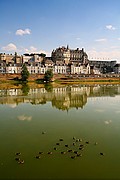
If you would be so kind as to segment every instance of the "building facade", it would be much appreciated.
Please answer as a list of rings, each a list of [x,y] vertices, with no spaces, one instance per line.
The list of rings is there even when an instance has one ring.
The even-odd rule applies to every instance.
[[[73,49],[69,49],[68,45],[67,48],[63,46],[64,47],[60,47],[55,50],[52,51],[52,55],[51,55],[53,62],[60,61],[61,61],[67,65],[71,63],[81,63],[85,64],[88,63],[88,57],[86,53],[85,54],[83,47],[81,51],[79,48],[72,50]]]

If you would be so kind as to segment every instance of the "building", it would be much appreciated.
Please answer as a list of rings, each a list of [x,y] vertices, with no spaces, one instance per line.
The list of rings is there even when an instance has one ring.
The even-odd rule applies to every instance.
[[[88,63],[88,57],[86,53],[85,54],[83,47],[81,51],[79,48],[72,50],[73,49],[69,49],[68,45],[67,48],[63,46],[64,47],[60,47],[55,50],[52,51],[52,55],[51,55],[53,62],[57,63],[55,62],[57,61],[61,61],[67,65],[71,63],[81,63],[85,64]]]
[[[113,69],[114,69],[114,73],[116,74],[120,74],[120,64],[116,64]]]
[[[54,65],[54,69],[53,73],[56,74],[66,74],[66,68],[67,70],[66,65],[66,64],[61,61],[56,61],[56,64]]]
[[[0,55],[0,60],[4,61],[6,64],[11,63],[22,63],[22,56],[17,55],[17,53],[13,54],[15,55],[2,53]]]
[[[26,63],[26,66],[30,74],[45,74],[46,69],[45,69],[44,65],[43,65],[39,62],[30,62]]]
[[[90,74],[90,68],[89,64],[82,64],[78,63],[80,64],[72,64],[71,67],[71,74]]]
[[[102,73],[108,73],[113,72],[113,69],[116,64],[116,60],[112,61],[108,60],[89,60],[89,62],[90,66],[94,66],[95,68],[100,69],[98,70]]]
[[[67,64],[70,62],[70,50],[67,45],[67,48],[63,46],[58,48],[57,49],[52,51],[52,56],[51,56],[54,63],[56,63],[56,61],[59,61],[64,63]]]
[[[4,61],[0,60],[0,73],[4,74],[5,72],[6,74],[6,63]]]
[[[25,63],[29,61],[30,62],[41,62],[41,64],[44,58],[44,57],[40,55],[42,54],[24,54],[22,57],[22,62]]]

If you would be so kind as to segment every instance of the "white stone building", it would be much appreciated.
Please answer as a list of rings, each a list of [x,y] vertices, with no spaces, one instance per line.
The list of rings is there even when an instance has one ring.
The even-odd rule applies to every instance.
[[[56,74],[66,74],[66,64],[61,61],[59,62],[58,60],[54,66],[54,68],[53,73]]]
[[[89,64],[84,65],[82,64],[72,64],[71,67],[71,74],[90,74],[90,68]]]

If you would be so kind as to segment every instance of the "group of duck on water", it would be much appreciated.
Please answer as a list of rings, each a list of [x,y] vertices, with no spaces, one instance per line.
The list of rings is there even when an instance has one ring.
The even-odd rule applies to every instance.
[[[77,157],[81,157],[82,155],[81,151],[82,151],[84,150],[85,144],[90,144],[89,140],[88,142],[87,140],[83,145],[82,140],[83,139],[77,139],[74,137],[73,136],[73,141],[72,145],[75,146],[76,146],[76,143],[79,142],[80,142],[79,146],[78,147],[80,148],[78,148],[80,151],[80,152],[76,150],[69,149],[69,145],[67,144],[66,144],[63,146],[67,148],[67,150],[65,151],[61,151],[61,154],[72,153],[73,153],[75,154],[71,156],[70,155],[71,159],[75,159]],[[20,158],[21,154],[20,152],[16,152],[15,155],[16,156],[15,159],[18,163],[19,164],[24,164],[24,160]],[[60,138],[58,143],[57,141],[55,148],[54,146],[53,150],[56,151],[58,150],[57,146],[58,147],[62,144],[59,142],[65,141],[61,138]],[[35,156],[36,159],[40,159],[41,157],[41,156],[45,153],[41,151],[38,153],[39,154]],[[52,155],[53,153],[53,151],[48,151],[47,153],[48,155]],[[98,153],[102,156],[106,155],[102,152]],[[95,142],[94,145],[96,145],[99,143]]]

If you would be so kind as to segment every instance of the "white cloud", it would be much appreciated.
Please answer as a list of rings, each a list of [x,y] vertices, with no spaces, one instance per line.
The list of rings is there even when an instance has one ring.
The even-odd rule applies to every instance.
[[[23,50],[27,53],[35,53],[37,50],[37,48],[33,46],[30,46],[29,50],[28,48],[26,48]]]
[[[94,41],[99,42],[106,42],[108,40],[104,38],[100,38],[102,39],[97,39]]]
[[[12,43],[8,44],[8,45],[1,48],[2,50],[7,51],[16,51],[17,49],[16,45]]]
[[[28,116],[22,115],[20,116],[17,117],[17,118],[22,121],[26,121],[24,120],[28,121],[31,121],[32,120],[32,116]]]
[[[29,29],[21,30],[23,29],[19,29],[16,31],[16,35],[18,35],[22,36],[28,34],[28,35],[31,34],[31,30]]]
[[[106,29],[111,30],[116,30],[116,28],[111,25],[106,25]]]
[[[41,54],[42,53],[46,54],[46,56],[50,56],[51,52],[48,52],[44,50],[37,50],[37,48],[33,46],[28,47],[30,48],[24,48],[24,53],[37,53]]]
[[[117,39],[120,40],[120,38]]]

